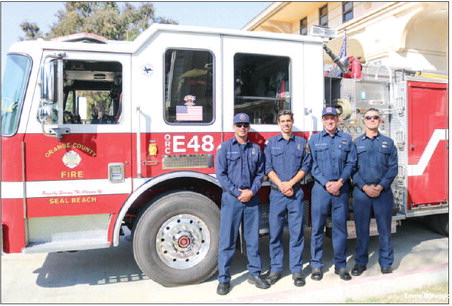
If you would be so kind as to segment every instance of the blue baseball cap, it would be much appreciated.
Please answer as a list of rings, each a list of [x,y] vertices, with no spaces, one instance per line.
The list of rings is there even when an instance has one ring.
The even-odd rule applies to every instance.
[[[331,115],[338,116],[336,108],[332,107],[325,107],[322,112],[322,117],[326,115]]]
[[[233,121],[234,124],[239,123],[250,123],[250,119],[248,115],[245,113],[239,113],[235,115]]]

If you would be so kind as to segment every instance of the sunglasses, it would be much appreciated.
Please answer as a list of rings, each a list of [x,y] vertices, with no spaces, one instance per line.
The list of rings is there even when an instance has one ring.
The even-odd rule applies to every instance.
[[[235,126],[239,128],[246,127],[244,128],[249,128],[250,124],[249,126],[249,123],[236,123]]]
[[[372,116],[365,116],[365,119],[367,120],[376,119],[374,120],[379,120],[380,118],[380,116],[376,115]]]

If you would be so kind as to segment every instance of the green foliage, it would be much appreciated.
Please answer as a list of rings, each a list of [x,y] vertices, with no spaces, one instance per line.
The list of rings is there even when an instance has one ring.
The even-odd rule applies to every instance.
[[[36,23],[32,23],[24,21],[20,25],[20,27],[25,34],[26,34],[26,38],[21,37],[20,40],[31,39],[35,40],[39,38],[43,38],[43,35]]]
[[[137,7],[129,2],[125,2],[121,8],[118,2],[65,2],[65,10],[59,10],[56,15],[58,21],[53,25],[48,33],[43,34],[35,23],[24,22],[20,25],[26,36],[26,39],[34,39],[42,37],[48,39],[72,34],[85,32],[97,34],[105,37],[111,40],[133,40],[153,23],[178,24],[174,20],[162,17],[156,17],[154,7],[152,3],[144,3]]]

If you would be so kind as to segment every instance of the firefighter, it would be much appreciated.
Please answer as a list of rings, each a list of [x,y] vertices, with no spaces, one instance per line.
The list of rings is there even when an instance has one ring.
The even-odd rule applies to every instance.
[[[247,267],[249,272],[248,282],[264,290],[271,286],[259,277],[262,269],[259,248],[259,201],[257,193],[261,186],[264,173],[264,157],[258,145],[249,141],[248,134],[250,127],[250,120],[248,114],[240,113],[234,116],[233,123],[234,137],[222,143],[217,152],[216,169],[216,175],[223,189],[222,200],[220,230],[218,260],[219,275],[218,280],[217,294],[224,295],[230,291],[230,266],[235,249],[240,225],[243,221],[243,232],[246,243],[246,248],[248,263]]]
[[[311,267],[312,271],[311,278],[318,281],[323,278],[322,263],[324,230],[327,217],[331,212],[332,222],[332,238],[334,257],[335,272],[342,280],[350,280],[351,277],[346,268],[346,261],[347,251],[346,247],[347,237],[347,229],[346,225],[348,206],[349,179],[356,165],[356,152],[351,136],[337,129],[338,115],[335,107],[325,107],[322,112],[322,120],[324,129],[319,133],[312,135],[308,143],[312,154],[312,175],[315,180],[312,190],[312,206],[311,210],[312,220],[311,253]]]
[[[398,171],[398,163],[397,150],[392,139],[380,134],[378,129],[381,121],[379,112],[376,108],[371,108],[365,112],[364,121],[366,128],[365,134],[355,138],[355,142],[358,158],[358,166],[352,178],[355,185],[353,193],[353,208],[357,237],[355,264],[352,270],[352,275],[359,276],[365,271],[368,260],[369,227],[372,211],[376,220],[379,236],[379,262],[382,274],[392,273],[392,265],[394,261],[394,254],[391,239],[391,224],[392,218],[393,196],[391,185]]]
[[[286,212],[288,216],[288,224],[290,236],[289,249],[289,265],[295,287],[305,286],[305,281],[302,275],[302,254],[304,246],[303,223],[304,194],[298,182],[310,171],[311,157],[307,148],[307,142],[304,138],[291,134],[294,121],[293,114],[290,110],[283,110],[278,115],[277,120],[281,130],[281,134],[268,139],[265,148],[265,172],[271,181],[269,220],[270,234],[270,272],[265,281],[273,286],[280,278],[283,266],[283,247],[282,238]]]

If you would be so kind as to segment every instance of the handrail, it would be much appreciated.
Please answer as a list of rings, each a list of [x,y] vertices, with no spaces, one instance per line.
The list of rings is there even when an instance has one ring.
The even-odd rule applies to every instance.
[[[140,115],[142,114],[140,106],[137,106],[136,111],[138,115],[137,118],[137,130],[136,137],[137,135],[136,146],[136,156],[137,174],[137,178],[142,178],[141,167],[140,158],[141,160],[141,117]]]

